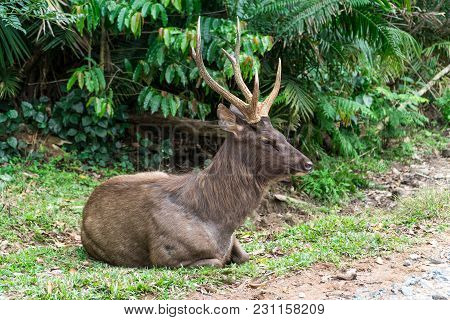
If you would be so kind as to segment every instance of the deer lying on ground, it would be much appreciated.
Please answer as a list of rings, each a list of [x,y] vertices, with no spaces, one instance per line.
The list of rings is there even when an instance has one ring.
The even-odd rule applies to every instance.
[[[214,266],[221,267],[230,262],[243,263],[250,258],[235,237],[234,232],[251,212],[257,208],[265,191],[271,182],[290,175],[309,172],[312,168],[311,161],[287,142],[286,138],[272,126],[268,116],[269,110],[277,95],[281,84],[281,61],[279,61],[274,89],[263,102],[259,102],[259,80],[256,72],[252,93],[242,79],[239,63],[240,41],[239,21],[235,52],[230,54],[223,50],[233,66],[235,80],[245,98],[245,102],[225,89],[210,76],[202,60],[200,22],[199,18],[196,49],[191,52],[204,82],[233,105],[229,109],[220,103],[217,112],[220,127],[230,133],[208,167],[200,172],[181,175],[173,175],[160,172],[149,172],[115,177],[105,182],[95,189],[84,208],[81,235],[83,246],[91,257],[114,265],[138,267],[149,266]]]

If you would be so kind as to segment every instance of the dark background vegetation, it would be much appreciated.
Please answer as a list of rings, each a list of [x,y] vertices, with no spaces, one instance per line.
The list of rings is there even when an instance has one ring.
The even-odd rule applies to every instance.
[[[245,80],[251,85],[255,70],[259,71],[263,94],[268,94],[273,84],[278,57],[282,59],[282,90],[271,111],[272,122],[296,146],[318,163],[317,169],[310,175],[294,182],[296,187],[315,197],[335,200],[365,184],[363,157],[412,155],[412,147],[408,136],[419,128],[446,127],[450,119],[450,94],[448,73],[450,53],[449,2],[444,0],[423,1],[405,0],[390,1],[380,0],[235,0],[231,1],[166,0],[3,0],[0,5],[0,164],[19,158],[27,160],[45,160],[47,155],[54,153],[76,159],[83,168],[114,166],[127,170],[135,169],[135,154],[152,147],[154,152],[144,166],[158,168],[172,153],[172,141],[149,141],[129,130],[129,117],[143,114],[215,120],[215,110],[221,98],[205,86],[190,55],[190,48],[195,45],[197,16],[202,16],[203,53],[206,65],[215,79],[235,92],[231,66],[221,49],[232,50],[236,35],[236,17],[240,17],[242,33],[241,66]]]

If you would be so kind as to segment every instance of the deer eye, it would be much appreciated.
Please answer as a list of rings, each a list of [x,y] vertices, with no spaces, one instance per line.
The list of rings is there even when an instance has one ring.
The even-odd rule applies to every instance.
[[[279,149],[277,148],[277,144],[275,140],[267,139],[269,138],[262,137],[261,139],[264,144],[272,146],[274,149],[278,151]]]

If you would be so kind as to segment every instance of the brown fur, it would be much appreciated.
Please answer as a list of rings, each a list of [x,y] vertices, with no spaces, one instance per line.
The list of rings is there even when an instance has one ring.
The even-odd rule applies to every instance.
[[[129,266],[198,266],[205,265],[222,266],[231,261],[238,263],[247,261],[249,257],[241,247],[233,233],[243,222],[247,215],[256,209],[270,182],[277,178],[298,172],[310,170],[310,161],[298,151],[291,146],[281,134],[273,128],[267,118],[256,125],[250,125],[241,119],[239,113],[235,111],[236,118],[222,109],[219,113],[222,128],[233,133],[228,137],[210,165],[201,172],[182,175],[171,175],[160,172],[152,172],[121,176],[110,179],[95,189],[84,208],[81,235],[84,247],[91,256],[114,265]]]

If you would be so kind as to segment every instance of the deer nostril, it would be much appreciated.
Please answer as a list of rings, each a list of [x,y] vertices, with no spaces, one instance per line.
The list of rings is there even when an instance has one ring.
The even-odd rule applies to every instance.
[[[310,161],[306,161],[308,162],[305,162],[304,166],[305,170],[309,171],[312,170],[313,166],[313,163]]]

